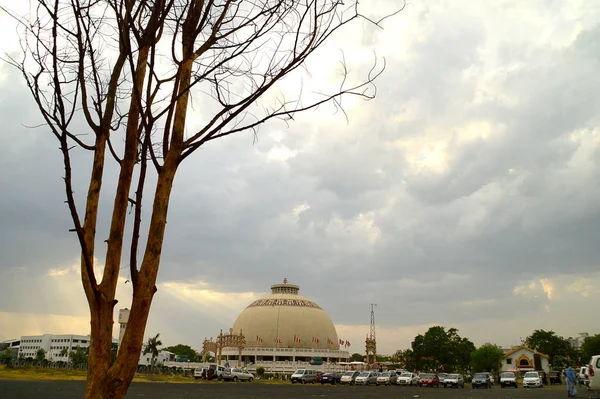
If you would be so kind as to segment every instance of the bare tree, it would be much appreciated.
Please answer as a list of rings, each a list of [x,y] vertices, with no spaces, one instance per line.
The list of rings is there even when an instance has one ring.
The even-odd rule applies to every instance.
[[[272,119],[291,120],[298,113],[330,102],[340,109],[342,96],[356,96],[368,100],[375,96],[374,80],[383,72],[384,66],[375,61],[371,70],[356,84],[349,84],[348,71],[342,61],[342,74],[337,89],[306,102],[300,88],[296,97],[290,100],[282,94],[270,106],[256,107],[257,101],[280,81],[300,68],[334,33],[350,23],[360,21],[380,27],[383,20],[405,8],[399,3],[397,11],[380,19],[368,18],[360,13],[358,1],[326,0],[32,0],[31,13],[23,17],[11,14],[21,25],[23,58],[7,60],[20,70],[47,126],[59,142],[64,163],[66,200],[81,249],[81,276],[91,315],[91,336],[86,398],[123,398],[136,370],[159,267],[170,196],[175,175],[181,162],[209,141],[248,130],[256,132],[260,125]],[[110,362],[116,286],[121,266],[129,205],[132,210],[131,244],[128,261],[133,292],[129,321],[115,363]],[[119,170],[105,252],[104,268],[100,281],[95,270],[97,220],[105,167],[113,159]],[[90,151],[91,170],[84,211],[78,210],[73,185],[71,152],[75,147]],[[204,126],[186,132],[186,117],[194,98],[200,98]],[[142,225],[142,205],[144,201],[152,206],[150,219]],[[146,184],[149,173],[157,173],[151,188]],[[147,238],[140,244],[141,228],[147,229]]]

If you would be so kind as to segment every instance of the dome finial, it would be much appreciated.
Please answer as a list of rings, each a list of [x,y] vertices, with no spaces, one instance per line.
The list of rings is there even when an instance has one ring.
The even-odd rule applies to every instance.
[[[283,284],[287,284],[288,282],[287,278],[284,278],[283,280]]]

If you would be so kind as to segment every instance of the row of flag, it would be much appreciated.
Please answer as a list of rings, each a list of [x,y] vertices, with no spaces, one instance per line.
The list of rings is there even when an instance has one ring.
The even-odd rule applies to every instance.
[[[350,347],[351,345],[349,341],[345,339],[345,341],[340,339],[339,344],[345,347]],[[294,335],[294,342],[299,343],[301,343],[301,339],[298,335]],[[312,337],[312,342],[318,344],[320,341],[318,337]],[[257,335],[256,337],[256,341],[259,342],[264,342],[263,338]],[[278,338],[275,338],[274,341],[277,344],[281,344],[282,340]],[[334,344],[334,341],[328,338],[327,339],[327,344],[330,345]]]

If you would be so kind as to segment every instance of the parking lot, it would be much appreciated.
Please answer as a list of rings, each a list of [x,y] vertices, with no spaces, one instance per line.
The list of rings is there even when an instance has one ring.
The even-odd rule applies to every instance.
[[[396,398],[401,399],[418,398],[422,399],[435,398],[469,399],[482,398],[501,398],[510,399],[533,398],[566,398],[566,390],[564,386],[545,387],[541,389],[501,389],[497,386],[489,390],[485,389],[472,390],[468,387],[461,389],[427,388],[386,386],[371,386],[363,387],[349,386],[270,384],[256,383],[207,383],[185,384],[153,383],[132,383],[126,398],[163,399],[208,398],[219,399],[307,398]],[[0,399],[79,399],[83,397],[85,386],[83,381],[22,381],[0,380]],[[588,398],[592,396],[584,391],[580,391],[579,398]]]

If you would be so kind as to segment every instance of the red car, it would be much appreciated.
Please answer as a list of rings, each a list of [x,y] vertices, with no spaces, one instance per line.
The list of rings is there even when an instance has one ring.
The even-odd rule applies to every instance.
[[[420,374],[419,385],[419,386],[424,387],[435,387],[439,388],[440,384],[439,378],[436,374],[428,373],[423,373],[425,374]]]

